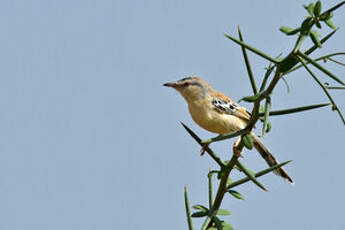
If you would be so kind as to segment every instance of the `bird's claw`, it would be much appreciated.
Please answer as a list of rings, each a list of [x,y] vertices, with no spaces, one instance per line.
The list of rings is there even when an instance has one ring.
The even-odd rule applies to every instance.
[[[203,142],[202,147],[200,151],[200,154],[202,157],[208,147],[210,143],[204,143]]]

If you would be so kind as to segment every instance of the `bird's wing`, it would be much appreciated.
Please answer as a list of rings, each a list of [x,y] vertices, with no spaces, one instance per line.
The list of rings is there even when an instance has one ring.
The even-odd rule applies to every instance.
[[[215,96],[212,100],[212,106],[213,104],[215,110],[221,113],[223,113],[235,116],[242,119],[248,122],[251,116],[249,112],[246,109],[235,102],[228,97],[218,92],[216,98]]]

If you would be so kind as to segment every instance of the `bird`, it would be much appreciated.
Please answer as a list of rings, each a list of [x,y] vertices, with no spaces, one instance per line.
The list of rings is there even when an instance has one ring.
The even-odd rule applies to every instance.
[[[207,131],[221,135],[227,134],[238,131],[246,127],[252,115],[246,109],[224,94],[214,89],[211,85],[201,78],[194,76],[187,76],[175,82],[170,82],[163,84],[163,86],[170,87],[174,89],[180,93],[187,103],[189,112],[194,122]],[[279,164],[279,163],[269,150],[252,130],[250,133],[255,148],[270,167]],[[293,181],[284,168],[281,167],[272,172],[293,184]],[[240,139],[235,142],[239,143]]]

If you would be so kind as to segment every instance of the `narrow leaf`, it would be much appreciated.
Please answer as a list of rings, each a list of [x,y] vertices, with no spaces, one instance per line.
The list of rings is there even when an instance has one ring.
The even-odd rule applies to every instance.
[[[320,41],[319,42],[319,37],[318,33],[314,30],[312,30],[309,35],[310,35],[310,37],[314,44],[315,45],[319,48],[322,48],[322,45]]]
[[[262,135],[264,138],[265,133],[267,129],[269,114],[269,113],[271,106],[271,99],[269,95],[266,99],[265,105],[265,109],[263,121]]]
[[[269,65],[265,73],[264,78],[260,87],[260,92],[261,92],[265,89],[268,78],[271,74],[273,71],[275,67],[274,65],[270,65],[270,67]]]
[[[303,6],[308,12],[311,16],[314,16],[314,13],[313,13],[315,5],[314,3],[310,3],[307,7],[307,5],[303,5]]]
[[[216,225],[217,230],[233,230],[233,226],[228,223],[224,222],[226,221],[221,220],[217,217],[213,217],[215,218],[213,219]]]
[[[226,216],[231,215],[231,212],[225,209],[220,209],[217,211],[217,215]]]
[[[234,190],[228,190],[229,193],[233,196],[238,199],[245,200],[245,198],[238,192]]]
[[[239,100],[239,101],[243,101],[241,100],[248,102],[254,102],[261,96],[263,92],[260,92],[252,96],[246,96]]]
[[[316,21],[315,24],[316,24],[317,28],[321,29],[322,27],[320,22],[318,21]]]
[[[290,91],[290,88],[288,83],[286,79],[283,77],[281,77],[281,78],[285,84],[287,88],[287,93],[291,92]]]
[[[197,210],[202,210],[200,211],[208,212],[208,210],[205,206],[201,205],[197,204],[199,205],[194,205],[193,208]]]
[[[248,134],[247,134],[243,136],[243,142],[245,147],[250,150],[253,149],[253,141],[250,135]]]
[[[318,0],[315,5],[313,12],[316,17],[320,16],[321,11],[322,7],[321,1],[319,0]]]
[[[330,20],[332,19],[329,19],[324,21],[326,24],[326,25],[335,30],[336,28],[336,27],[332,21]]]
[[[309,31],[313,24],[312,18],[307,18],[302,22],[301,27],[301,34],[306,35],[310,32]]]
[[[325,43],[326,41],[334,35],[337,30],[333,30],[332,32],[327,35],[323,38],[322,38],[320,42],[321,42],[321,44]],[[305,53],[307,55],[311,54],[313,52],[317,49],[317,46],[314,45],[314,46],[308,49]]]
[[[298,33],[301,29],[302,28],[297,28],[293,29],[293,28],[281,26],[279,30],[285,34],[288,35],[294,35]]]
[[[271,123],[269,122],[268,121],[267,126],[266,133],[269,133],[272,127]]]
[[[203,211],[198,211],[200,212],[194,212],[191,216],[191,217],[196,218],[204,217],[208,215],[208,213]]]
[[[226,186],[230,185],[232,182],[231,178],[229,177],[226,183]]]

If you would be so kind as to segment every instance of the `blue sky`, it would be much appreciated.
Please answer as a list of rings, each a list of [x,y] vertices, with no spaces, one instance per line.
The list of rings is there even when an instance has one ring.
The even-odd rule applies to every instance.
[[[166,1],[150,0],[144,1],[78,0],[72,1],[12,0],[2,2],[0,10],[0,60],[2,64],[0,70],[0,214],[2,218],[0,229],[20,230],[97,229],[187,229],[184,210],[183,187],[187,183],[191,204],[207,204],[207,171],[217,165],[207,156],[199,157],[199,147],[183,129],[178,121],[183,121],[204,139],[214,136],[196,126],[189,116],[183,98],[172,90],[162,87],[163,82],[176,80],[187,75],[197,75],[209,81],[213,86],[236,100],[252,93],[239,47],[222,36],[223,31],[236,36],[236,27],[240,24],[245,39],[250,44],[273,56],[289,52],[296,38],[284,36],[278,29],[281,25],[297,26],[306,14],[299,1],[223,1]],[[232,211],[233,215],[225,219],[239,229],[320,229],[345,229],[343,215],[345,184],[341,178],[345,159],[343,146],[345,130],[337,114],[328,108],[282,117],[272,117],[272,130],[263,140],[280,161],[293,160],[286,168],[296,183],[292,186],[272,174],[259,180],[270,190],[266,193],[249,183],[238,188],[247,201],[234,200],[227,196],[222,206]],[[287,93],[284,83],[278,83],[272,101],[272,109],[278,109],[327,102],[326,96],[305,71],[298,71],[287,77],[292,92]],[[331,52],[344,51],[345,7],[336,12],[334,23],[341,28],[323,49],[314,53],[313,57]],[[267,167],[255,151],[246,151],[242,162],[254,171]],[[232,140],[211,145],[223,159],[230,159]],[[267,62],[250,54],[256,79],[261,80]],[[344,91],[331,91],[341,110],[345,111]],[[344,80],[344,68],[330,63],[324,64]],[[323,74],[317,73],[323,81],[335,83]],[[339,2],[331,0],[324,4],[327,8]],[[327,34],[330,30],[325,28],[320,33]],[[243,175],[235,173],[233,178],[239,178]],[[251,104],[241,103],[250,110]],[[195,220],[195,225],[199,226],[201,220]]]

